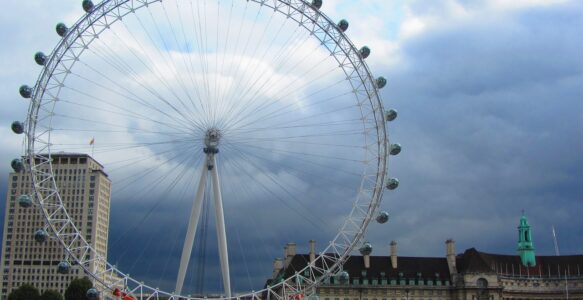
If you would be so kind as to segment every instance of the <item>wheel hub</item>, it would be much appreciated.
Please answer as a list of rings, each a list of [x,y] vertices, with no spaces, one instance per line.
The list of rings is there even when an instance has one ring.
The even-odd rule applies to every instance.
[[[203,149],[204,153],[209,154],[215,154],[219,152],[219,151],[218,147],[221,136],[222,136],[220,131],[216,128],[211,128],[206,131],[204,143],[205,143],[205,148]]]

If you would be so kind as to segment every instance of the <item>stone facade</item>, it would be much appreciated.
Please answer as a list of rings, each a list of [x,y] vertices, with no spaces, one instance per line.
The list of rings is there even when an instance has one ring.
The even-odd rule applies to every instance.
[[[563,256],[537,256],[535,267],[525,267],[521,262],[520,255],[504,255],[484,253],[472,248],[455,255],[455,242],[449,239],[446,243],[446,257],[400,257],[396,255],[397,249],[396,243],[392,241],[389,256],[369,256],[370,264],[367,269],[364,256],[351,256],[343,267],[350,276],[349,282],[342,284],[333,277],[325,281],[323,285],[318,287],[316,293],[320,300],[483,300],[530,299],[583,299],[583,277],[580,272],[583,262],[583,255]],[[276,260],[274,278],[279,275],[290,276],[294,270],[299,270],[309,262],[309,254],[294,254],[292,258],[284,260]]]

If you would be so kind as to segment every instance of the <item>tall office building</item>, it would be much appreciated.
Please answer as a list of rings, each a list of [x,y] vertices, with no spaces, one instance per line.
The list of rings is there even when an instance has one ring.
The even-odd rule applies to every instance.
[[[57,267],[60,262],[66,259],[65,251],[57,241],[50,238],[45,243],[37,243],[34,238],[34,232],[45,227],[45,222],[41,212],[36,205],[26,208],[21,206],[19,202],[19,196],[32,194],[30,175],[23,171],[9,174],[2,244],[2,257],[1,261],[2,275],[0,299],[6,299],[9,293],[23,284],[30,283],[36,287],[42,292],[46,290],[55,290],[63,293],[72,279],[85,276],[81,267],[73,265],[68,274],[64,275],[57,272]],[[53,172],[63,203],[74,223],[88,242],[92,244],[100,256],[107,257],[107,250],[109,219],[111,182],[102,165],[88,155],[84,154],[58,153],[52,155],[53,160],[52,164]],[[99,271],[106,266],[93,264],[89,266],[91,271]]]

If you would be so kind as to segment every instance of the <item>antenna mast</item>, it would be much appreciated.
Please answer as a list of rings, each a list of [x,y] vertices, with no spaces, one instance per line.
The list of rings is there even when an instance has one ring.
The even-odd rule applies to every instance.
[[[560,255],[558,243],[556,234],[555,229],[553,224],[552,228],[553,242],[554,240],[555,255],[558,256]]]

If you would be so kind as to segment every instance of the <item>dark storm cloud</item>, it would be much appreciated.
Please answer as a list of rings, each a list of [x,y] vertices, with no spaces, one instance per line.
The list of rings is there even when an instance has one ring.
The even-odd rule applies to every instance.
[[[583,41],[581,37],[583,7],[579,2],[542,8],[534,8],[494,15],[484,15],[449,26],[436,27],[406,41],[402,46],[403,61],[396,71],[390,71],[392,82],[385,95],[402,114],[396,124],[391,124],[394,140],[403,143],[406,148],[402,155],[392,160],[392,174],[402,178],[401,190],[386,198],[385,206],[393,210],[394,222],[387,227],[389,234],[373,228],[371,234],[386,248],[385,236],[402,241],[402,253],[412,254],[439,255],[444,252],[443,241],[451,236],[458,241],[458,251],[474,246],[484,251],[515,253],[515,229],[521,209],[525,209],[533,225],[539,253],[552,253],[551,225],[555,225],[559,233],[560,245],[564,253],[580,252],[583,223],[579,217],[583,211],[582,196],[583,105],[580,98],[583,93]]]
[[[116,204],[112,207],[110,227],[117,230],[110,231],[109,260],[134,277],[169,291],[173,289],[186,231],[185,219],[190,207],[175,207],[171,209],[165,208],[146,218],[148,206],[137,206],[129,214],[126,208]],[[234,289],[240,291],[258,289],[271,274],[273,258],[282,257],[284,244],[290,239],[274,237],[258,237],[263,231],[247,219],[234,217],[227,220],[227,235],[229,243],[232,284]],[[200,285],[196,279],[201,266],[202,248],[206,249],[204,268],[204,287],[207,292],[221,291],[221,282],[214,219],[214,208],[210,207],[206,241],[202,242],[200,235],[196,237],[185,284],[190,292],[195,292]],[[294,231],[299,252],[307,252],[309,238],[329,237],[330,233],[298,232]],[[238,208],[240,216],[254,216],[251,210],[258,208]],[[288,226],[292,221],[281,221],[282,216],[274,214],[270,219],[274,223],[278,220]],[[200,222],[199,229],[203,227],[204,222]],[[287,238],[291,235],[283,233]],[[139,222],[145,219],[145,223]]]

